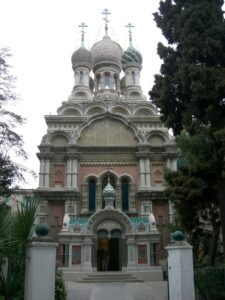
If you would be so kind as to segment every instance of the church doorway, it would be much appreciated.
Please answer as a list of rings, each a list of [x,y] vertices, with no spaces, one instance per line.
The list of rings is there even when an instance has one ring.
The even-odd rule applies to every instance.
[[[109,239],[108,234],[105,230],[105,233],[102,229],[98,234],[97,245],[97,271],[120,271],[121,269],[121,260],[122,256],[121,245],[121,234],[119,230],[117,230],[111,233],[110,237]]]

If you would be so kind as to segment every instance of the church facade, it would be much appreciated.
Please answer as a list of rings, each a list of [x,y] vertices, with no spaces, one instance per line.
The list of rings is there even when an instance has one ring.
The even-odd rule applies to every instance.
[[[41,201],[38,214],[38,223],[49,223],[51,236],[59,243],[57,254],[57,265],[80,271],[109,271],[146,270],[160,263],[165,257],[164,247],[168,244],[171,207],[164,195],[165,184],[164,175],[166,168],[176,170],[176,147],[168,131],[161,122],[158,110],[143,94],[140,82],[142,63],[141,53],[132,46],[132,37],[130,31],[130,46],[124,51],[118,43],[112,40],[108,34],[107,17],[106,13],[105,35],[88,50],[84,46],[84,23],[82,29],[82,46],[72,54],[72,67],[74,74],[74,87],[68,99],[57,109],[57,115],[46,115],[47,132],[40,143],[38,156],[40,163],[39,187],[35,190],[35,194]]]

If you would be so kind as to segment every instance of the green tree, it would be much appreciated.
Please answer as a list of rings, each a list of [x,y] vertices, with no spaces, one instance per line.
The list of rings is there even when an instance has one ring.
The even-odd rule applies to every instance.
[[[5,300],[11,300],[17,297],[17,299],[23,299],[24,289],[25,270],[26,254],[26,246],[30,238],[36,215],[38,205],[38,201],[33,198],[25,198],[23,203],[19,205],[15,215],[4,205],[0,205],[0,229],[1,227],[0,236],[0,292],[5,296]]]
[[[211,224],[213,231],[209,241],[209,264],[214,265],[219,236],[220,220],[218,210],[218,203],[216,195],[216,176],[215,169],[213,166],[214,162],[212,158],[212,145],[202,133],[194,136],[190,136],[186,133],[182,133],[177,139],[177,144],[180,151],[180,156],[178,162],[178,170],[172,172],[168,171],[166,175],[166,179],[168,186],[166,190],[167,197],[174,205],[182,228],[188,233],[189,239],[194,246],[195,254],[197,254],[199,243],[204,239],[204,231],[203,229],[205,224]]]
[[[225,202],[224,197],[225,193],[224,166],[225,150],[225,35],[225,26],[222,8],[223,1],[219,0],[165,0],[160,2],[159,9],[154,15],[157,26],[160,28],[168,43],[168,45],[158,44],[158,53],[163,62],[161,67],[160,74],[155,75],[155,83],[150,93],[153,103],[157,105],[161,110],[162,118],[167,126],[173,129],[175,135],[179,135],[184,128],[191,135],[195,135],[202,132],[212,145],[212,149],[213,167],[215,171],[216,185],[216,195],[220,208],[223,240],[224,258],[225,256]]]
[[[23,180],[23,173],[25,170],[25,168],[19,164],[18,164],[11,158],[14,157],[19,156],[25,159],[27,158],[26,154],[23,148],[23,144],[24,145],[22,136],[15,131],[15,127],[19,125],[23,124],[24,120],[21,116],[9,110],[8,109],[9,104],[13,103],[17,101],[17,96],[15,93],[15,86],[14,88],[15,77],[10,74],[10,67],[8,61],[11,55],[8,48],[1,48],[0,51],[0,195],[8,195],[11,193],[13,186],[15,186],[18,181]]]

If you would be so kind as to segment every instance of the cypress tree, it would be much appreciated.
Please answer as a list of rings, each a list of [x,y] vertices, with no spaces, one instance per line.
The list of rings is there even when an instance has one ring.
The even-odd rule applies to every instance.
[[[165,44],[161,43],[158,44],[158,53],[163,62],[161,66],[160,74],[155,75],[155,80],[153,88],[149,93],[153,102],[160,108],[163,120],[168,127],[173,129],[174,135],[179,135],[184,128],[191,136],[201,133],[205,135],[212,145],[213,168],[215,169],[216,179],[216,196],[220,207],[223,242],[224,258],[225,256],[225,154],[225,26],[222,7],[224,1],[220,0],[162,0],[159,5],[159,10],[153,15],[157,25],[161,30],[167,41]]]

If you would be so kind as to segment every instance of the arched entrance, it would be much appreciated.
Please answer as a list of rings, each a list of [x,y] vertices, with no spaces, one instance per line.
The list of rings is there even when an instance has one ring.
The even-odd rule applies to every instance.
[[[121,234],[121,230],[119,229],[112,229],[109,233],[108,231],[104,229],[100,229],[97,233],[97,271],[118,271],[122,270],[122,249]]]

